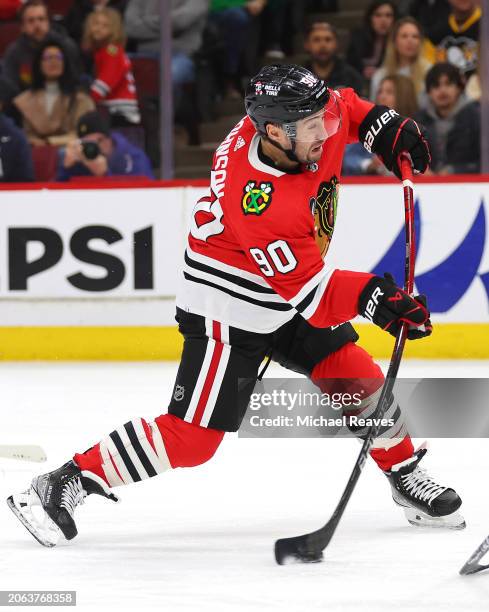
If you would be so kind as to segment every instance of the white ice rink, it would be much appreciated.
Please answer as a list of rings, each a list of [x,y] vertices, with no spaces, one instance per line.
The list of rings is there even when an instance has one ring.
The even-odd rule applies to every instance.
[[[462,578],[457,570],[489,531],[489,440],[433,440],[423,465],[442,483],[455,487],[465,501],[462,507],[468,526],[463,532],[411,528],[391,500],[389,485],[373,463],[369,462],[322,564],[278,567],[273,560],[273,542],[279,537],[294,535],[319,527],[336,504],[359,449],[355,440],[241,440],[228,435],[212,461],[198,468],[182,469],[118,490],[123,500],[119,505],[91,496],[76,514],[80,535],[73,543],[48,550],[40,546],[17,521],[3,501],[12,491],[24,489],[40,467],[4,460],[0,466],[0,590],[77,590],[78,609],[158,609],[165,612],[267,611],[446,611],[489,610],[489,572]],[[177,364],[40,364],[0,364],[1,416],[0,443],[39,443],[47,450],[48,463],[41,466],[42,471],[53,469],[70,458],[75,451],[82,451],[133,416],[153,417],[165,411]],[[489,362],[410,362],[402,365],[401,376],[489,377]]]

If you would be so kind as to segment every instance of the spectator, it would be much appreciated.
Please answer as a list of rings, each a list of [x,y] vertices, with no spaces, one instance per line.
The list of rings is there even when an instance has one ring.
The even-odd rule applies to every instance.
[[[90,13],[102,7],[110,7],[116,9],[123,15],[127,0],[75,0],[67,14],[63,20],[63,24],[71,38],[76,41],[80,46],[83,34],[83,24]]]
[[[134,79],[132,72],[131,63],[124,50],[125,42],[125,35],[120,14],[114,9],[105,7],[89,14],[85,23],[83,43],[83,48],[94,54],[95,77],[90,90],[93,100],[108,109],[113,127],[140,124],[140,116]]]
[[[347,62],[361,74],[369,82],[375,71],[383,62],[388,37],[397,16],[395,4],[390,1],[378,0],[374,0],[369,6],[365,14],[363,26],[352,33],[347,53]]]
[[[76,135],[76,127],[79,117],[96,107],[93,102],[87,94],[79,90],[76,77],[67,57],[66,50],[61,44],[47,40],[42,44],[34,58],[31,87],[15,98],[13,102],[23,117],[23,127],[32,146],[50,144],[54,146],[64,145]]]
[[[34,180],[34,174],[31,150],[27,140],[21,129],[16,126],[12,120],[3,113],[4,104],[9,102],[14,92],[10,83],[0,76],[0,182],[29,182]]]
[[[290,27],[294,26],[288,18],[291,11],[290,5],[292,0],[268,0],[262,14],[262,23],[261,32],[263,40],[264,55],[267,60],[273,60],[277,61],[284,60],[286,55],[284,51],[282,43],[284,38],[284,33],[289,39],[294,37]],[[287,48],[290,49],[290,43]]]
[[[154,178],[150,162],[144,151],[128,141],[122,134],[110,130],[109,124],[101,114],[94,111],[81,116],[77,128],[78,137],[70,141],[65,149],[61,149],[58,164],[57,181],[65,181],[78,176],[94,176],[98,177],[115,176],[132,176]]]
[[[376,104],[387,106],[396,110],[401,115],[411,117],[418,111],[418,103],[413,81],[408,77],[401,75],[387,75],[380,83],[376,99]]]
[[[17,16],[17,13],[22,4],[22,0],[0,0],[0,20],[15,20]]]
[[[383,105],[396,110],[400,115],[412,117],[418,110],[417,98],[413,82],[409,77],[398,75],[389,75],[382,80],[379,86],[376,100],[376,104]],[[347,146],[346,152],[343,163],[342,174],[347,175],[378,174],[392,174],[387,172],[384,165],[378,157],[368,152],[361,143],[355,143]]]
[[[464,80],[458,68],[449,63],[438,63],[426,74],[426,88],[428,99],[425,108],[416,115],[416,119],[427,128],[427,138],[430,144],[432,159],[431,168],[433,173],[443,175],[455,173],[480,173],[480,103],[469,100],[464,93]]]
[[[450,62],[456,66],[467,76],[473,74],[477,69],[479,50],[479,29],[482,13],[481,9],[476,0],[448,0],[452,11],[447,18],[438,22],[428,31],[429,39],[432,44],[433,62]]]
[[[179,97],[183,86],[195,80],[195,69],[192,57],[200,48],[202,44],[202,38],[209,10],[209,0],[194,0],[190,3],[186,0],[173,0],[171,6],[172,34],[172,79],[177,99]],[[129,0],[125,14],[125,27],[128,37],[136,41],[138,52],[160,55],[160,21],[159,10],[160,0]]]
[[[211,0],[210,11],[210,19],[219,29],[225,45],[223,64],[225,95],[233,99],[242,99],[239,80],[239,69],[242,56],[253,19],[259,16],[265,7],[267,0]]]
[[[410,77],[413,81],[417,95],[420,99],[424,90],[424,78],[431,65],[423,55],[423,34],[417,21],[410,17],[405,17],[395,23],[387,44],[384,62],[380,68],[373,75],[370,88],[370,99],[375,100],[380,81],[387,75],[399,74]]]
[[[345,87],[351,87],[361,94],[363,89],[364,81],[359,73],[338,56],[338,42],[336,30],[328,22],[315,20],[311,22],[307,28],[305,34],[304,47],[311,59],[304,65],[320,79],[325,80],[330,88]]]
[[[22,5],[19,14],[21,25],[21,36],[7,47],[3,61],[3,74],[9,80],[19,93],[30,86],[32,81],[32,63],[37,50],[44,40],[49,39],[65,46],[67,54],[77,73],[81,70],[79,49],[63,32],[56,30],[50,24],[48,10],[44,0],[29,0]]]
[[[418,21],[425,32],[428,36],[431,29],[434,25],[447,21],[450,11],[448,0],[401,0],[398,6],[399,12],[403,15],[410,15]]]

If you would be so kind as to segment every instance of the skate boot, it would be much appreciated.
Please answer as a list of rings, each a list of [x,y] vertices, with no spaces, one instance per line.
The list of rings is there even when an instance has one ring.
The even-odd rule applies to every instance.
[[[7,500],[8,505],[16,516],[39,543],[48,547],[54,547],[63,537],[67,540],[73,539],[77,534],[77,530],[73,516],[77,506],[84,503],[85,498],[91,494],[101,495],[116,502],[120,501],[100,477],[89,471],[81,471],[74,461],[70,461],[56,470],[34,478],[29,489],[23,493],[11,495]]]
[[[407,519],[410,524],[418,526],[441,527],[453,529],[464,529],[466,524],[463,518],[457,511],[463,502],[453,489],[440,486],[422,469],[417,466],[428,450],[425,448],[419,448],[412,457],[394,466],[386,474],[390,482],[395,503],[403,508]]]

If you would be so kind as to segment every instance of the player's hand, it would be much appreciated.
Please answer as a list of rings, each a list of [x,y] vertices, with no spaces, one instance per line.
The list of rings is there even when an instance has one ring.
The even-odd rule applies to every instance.
[[[426,297],[422,295],[412,297],[396,285],[391,274],[387,273],[382,277],[374,276],[367,284],[360,295],[359,302],[359,313],[395,337],[404,321],[409,324],[407,338],[411,341],[431,335],[432,329],[429,312],[426,302]]]
[[[401,118],[403,121],[398,127],[395,133],[391,149],[391,155],[388,151],[385,157],[383,156],[384,163],[388,169],[393,171],[398,178],[402,178],[398,159],[401,152],[406,151],[410,154],[413,166],[414,173],[424,173],[429,166],[431,159],[430,149],[426,137],[426,130],[411,118]],[[391,144],[388,142],[387,147]]]
[[[367,115],[361,125],[359,132],[360,138],[366,148],[380,156],[385,166],[401,179],[401,173],[398,161],[399,154],[403,151],[407,151],[411,157],[414,173],[424,173],[431,162],[431,155],[424,128],[412,119],[401,116],[387,107],[377,105]]]

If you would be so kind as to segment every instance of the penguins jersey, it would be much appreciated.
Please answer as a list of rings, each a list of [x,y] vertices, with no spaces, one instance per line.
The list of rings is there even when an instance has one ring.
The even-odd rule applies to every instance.
[[[330,92],[336,99],[342,116],[338,131],[325,142],[320,160],[316,163],[302,166],[293,172],[280,170],[261,151],[259,136],[248,116],[241,120],[217,149],[213,161],[209,194],[198,201],[192,213],[181,286],[177,296],[177,307],[250,332],[268,333],[277,329],[299,312],[312,326],[327,327],[348,321],[357,315],[358,287],[359,274],[331,269],[327,263],[327,253],[334,230],[338,201],[339,180],[345,144],[358,141],[358,128],[374,104],[359,98],[351,88]],[[361,275],[362,284],[366,283],[370,275]]]

